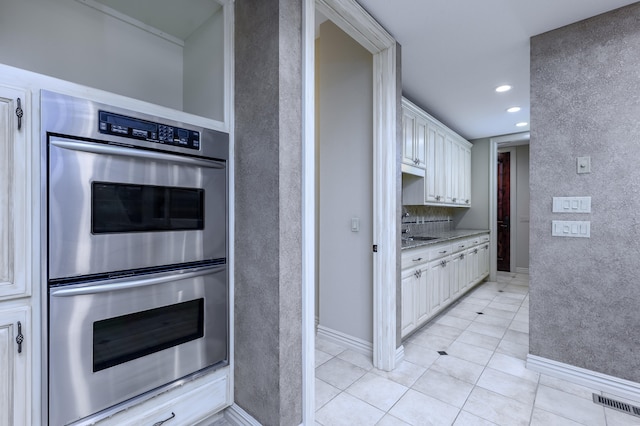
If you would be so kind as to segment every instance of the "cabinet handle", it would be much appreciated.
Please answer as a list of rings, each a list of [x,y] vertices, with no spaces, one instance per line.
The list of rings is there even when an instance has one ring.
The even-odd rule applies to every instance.
[[[452,197],[452,202],[456,202],[457,200],[458,199],[454,197],[453,199]]]
[[[467,203],[465,204],[469,204],[470,202],[470,201],[468,198],[465,202]]]
[[[172,411],[171,416],[164,420],[156,422],[151,426],[160,426],[166,422],[176,417],[175,413],[173,412]]]
[[[440,251],[439,254],[446,254],[447,252],[447,250],[443,250],[445,251]]]
[[[21,99],[19,98],[17,98],[17,107],[15,111],[16,115],[18,119],[18,130],[20,130],[21,129],[22,119],[24,112],[22,108],[21,107]]]
[[[466,246],[464,245],[460,245],[459,248],[463,248]]]
[[[461,254],[459,257],[461,260],[464,259],[465,255],[464,257],[464,254]]]
[[[18,334],[15,339],[18,346],[18,353],[21,353],[22,351],[22,344],[24,340],[24,337],[22,333],[21,322],[19,321],[17,322]]]
[[[423,259],[421,256],[420,258],[414,259],[412,259],[413,262],[417,262],[422,260]]]
[[[445,260],[441,261],[441,263],[442,267],[446,267],[447,266],[447,262],[448,261]]]
[[[478,253],[478,249],[476,248],[473,253],[476,254]]]

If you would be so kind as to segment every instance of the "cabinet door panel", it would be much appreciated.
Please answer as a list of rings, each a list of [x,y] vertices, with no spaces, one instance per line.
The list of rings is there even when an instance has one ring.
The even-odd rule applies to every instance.
[[[25,307],[21,309],[0,311],[0,425],[24,425],[29,424],[27,405],[27,389],[29,378],[27,367],[27,357],[30,350],[30,332],[28,320],[28,313],[29,309]],[[16,339],[18,334],[18,321],[24,340],[19,354]]]
[[[405,111],[404,110],[402,115],[403,135],[403,162],[411,165],[415,165],[414,161],[416,157],[414,150],[414,136],[415,116]]]
[[[414,154],[417,161],[417,165],[420,167],[425,167],[426,143],[427,123],[423,118],[417,117],[415,124],[415,150]]]
[[[31,181],[27,141],[26,135],[30,128],[30,112],[28,106],[30,102],[25,91],[0,86],[0,300],[9,298],[26,296],[30,293],[28,260],[31,255],[30,243],[31,215],[29,209],[30,204],[28,186]],[[21,119],[21,127],[19,130],[16,112],[19,98],[23,115]]]
[[[416,315],[415,304],[415,286],[416,278],[414,274],[414,270],[410,269],[402,272],[401,291],[401,298],[402,302],[401,309],[401,335],[404,336],[416,328],[416,324],[415,319]]]
[[[430,311],[428,273],[428,269],[425,268],[420,271],[420,275],[416,281],[416,305],[415,303],[416,311],[416,325],[419,326],[429,318],[431,311]]]

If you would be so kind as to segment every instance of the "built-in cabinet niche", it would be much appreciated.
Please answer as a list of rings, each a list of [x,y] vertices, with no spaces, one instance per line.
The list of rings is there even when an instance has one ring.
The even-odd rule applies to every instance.
[[[167,0],[67,0],[6,0],[2,6],[2,24],[0,28],[0,63],[32,71],[224,122],[228,114],[225,78],[229,78],[229,52],[225,52],[225,37],[230,37],[225,17],[233,3],[222,0],[183,0],[179,2]]]

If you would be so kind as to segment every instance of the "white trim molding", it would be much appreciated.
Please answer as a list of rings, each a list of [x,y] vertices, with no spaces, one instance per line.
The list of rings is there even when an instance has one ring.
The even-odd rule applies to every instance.
[[[403,361],[405,354],[404,346],[402,345],[396,349],[395,362],[396,366],[400,364],[399,363]]]
[[[262,426],[259,422],[237,404],[233,404],[227,408],[224,412],[224,416],[227,421],[231,424],[235,426]]]
[[[527,356],[526,367],[531,370],[593,389],[597,391],[601,391],[632,400],[640,400],[640,383],[634,382],[586,369],[545,358],[538,356],[529,354]]]
[[[529,274],[529,268],[520,267],[516,267],[516,273],[521,274]]]
[[[372,358],[373,350],[373,346],[371,343],[361,339],[324,326],[320,325],[318,327],[317,337],[330,342],[359,353]]]

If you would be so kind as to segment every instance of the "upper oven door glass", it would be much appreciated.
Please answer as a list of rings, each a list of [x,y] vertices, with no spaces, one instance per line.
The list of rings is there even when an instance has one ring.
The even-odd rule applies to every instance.
[[[56,136],[49,136],[49,276],[51,280],[207,261],[226,259],[226,193],[227,172],[225,162],[77,140]]]

